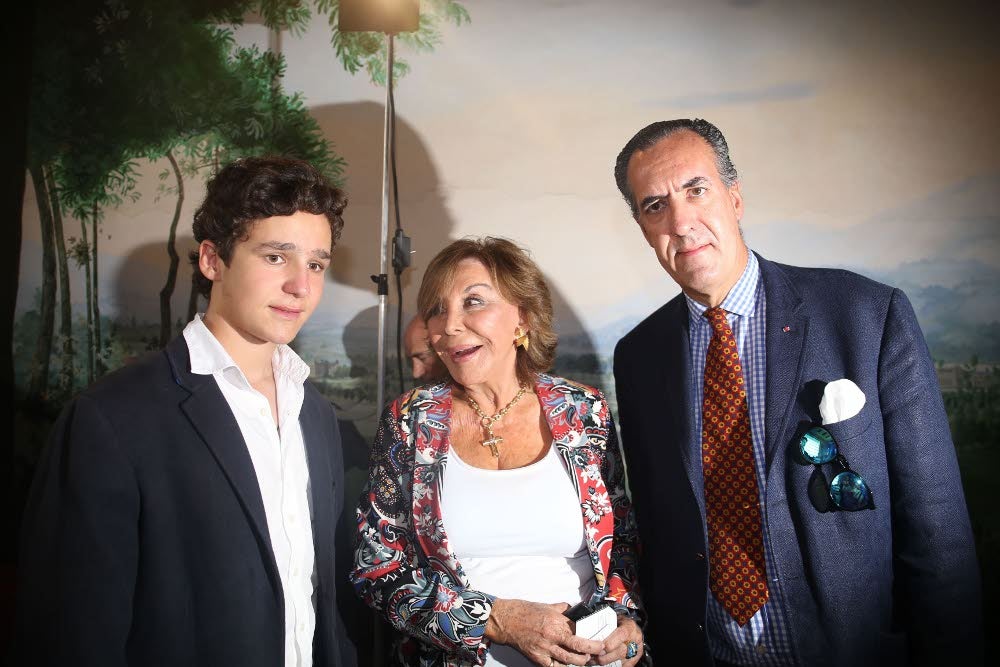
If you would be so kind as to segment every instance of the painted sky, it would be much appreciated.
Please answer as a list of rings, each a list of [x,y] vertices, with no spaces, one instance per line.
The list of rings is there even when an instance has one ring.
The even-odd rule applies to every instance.
[[[656,119],[707,117],[725,132],[743,182],[747,211],[743,222],[749,244],[769,258],[804,265],[849,267],[914,291],[924,325],[940,322],[938,305],[961,293],[968,304],[961,323],[988,323],[1000,319],[1000,216],[995,202],[1000,183],[1000,46],[994,35],[1000,23],[992,2],[844,3],[765,0],[467,1],[472,23],[443,30],[443,43],[431,54],[400,53],[413,69],[396,87],[403,226],[414,239],[415,267],[407,276],[404,306],[411,311],[423,266],[447,240],[469,234],[506,235],[530,249],[552,283],[564,332],[589,331],[596,340],[639,319],[677,291],[641,238],[614,186],[611,170],[616,153],[635,130]],[[281,49],[288,61],[285,89],[300,92],[347,163],[348,221],[323,306],[310,329],[316,335],[339,329],[376,300],[367,276],[377,270],[383,90],[343,72],[334,59],[323,17],[303,35],[282,35]],[[165,271],[164,235],[174,202],[154,199],[160,165],[148,167],[141,200],[109,213],[104,227],[105,307],[156,317],[156,291]],[[20,309],[30,308],[39,262],[37,214],[29,188],[25,216]],[[253,25],[240,29],[239,41],[267,45],[267,33]],[[204,188],[194,186],[184,206],[188,222]],[[179,285],[177,307],[183,310],[187,284]],[[924,299],[931,287],[944,289],[944,297]]]

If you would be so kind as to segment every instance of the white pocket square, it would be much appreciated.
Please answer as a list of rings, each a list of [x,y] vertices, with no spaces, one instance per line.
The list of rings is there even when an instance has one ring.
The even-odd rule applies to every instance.
[[[865,395],[853,381],[845,378],[833,381],[826,385],[819,407],[823,424],[831,424],[846,420],[860,413],[866,401]]]

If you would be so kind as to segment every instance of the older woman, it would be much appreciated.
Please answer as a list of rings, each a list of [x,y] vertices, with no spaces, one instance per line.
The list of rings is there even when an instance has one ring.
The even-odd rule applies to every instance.
[[[405,664],[538,666],[610,664],[618,660],[630,667],[642,656],[642,633],[636,622],[639,604],[635,593],[635,528],[631,505],[625,494],[616,432],[605,398],[597,389],[541,373],[550,367],[556,349],[550,294],[539,269],[524,251],[506,239],[457,240],[441,251],[429,264],[417,297],[420,314],[427,322],[431,346],[449,371],[448,381],[414,389],[395,400],[384,412],[373,448],[369,481],[358,510],[360,538],[352,580],[363,599],[408,636],[395,657]],[[602,641],[574,635],[574,624],[562,612],[578,602],[611,605],[617,614],[617,628]]]

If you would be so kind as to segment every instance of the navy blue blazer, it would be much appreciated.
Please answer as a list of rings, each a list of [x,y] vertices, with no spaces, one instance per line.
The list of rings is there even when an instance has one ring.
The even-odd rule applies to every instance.
[[[237,423],[213,376],[191,374],[187,344],[178,336],[169,346],[107,376],[67,405],[55,426],[38,467],[23,518],[18,577],[18,643],[24,664],[115,666],[199,665],[279,667],[284,664],[284,618],[282,593],[255,471]],[[338,645],[344,635],[337,610],[334,535],[343,502],[343,470],[339,431],[332,406],[307,382],[300,420],[308,459],[316,566],[314,665],[328,667],[344,665]]]
[[[762,517],[776,558],[767,576],[778,581],[798,665],[972,664],[983,661],[980,584],[972,534],[955,454],[934,367],[911,306],[902,292],[844,270],[806,269],[759,260],[766,298],[765,502]],[[642,544],[639,581],[648,616],[647,635],[655,660],[675,664],[712,665],[705,628],[708,587],[707,539],[699,441],[692,426],[688,308],[680,294],[629,332],[616,346],[614,364],[621,436]],[[797,438],[809,425],[820,423],[818,406],[824,384],[844,377],[856,382],[868,400],[859,415],[828,427],[851,466],[871,486],[876,509],[853,512],[823,510],[809,498],[809,482],[815,468],[797,458]]]

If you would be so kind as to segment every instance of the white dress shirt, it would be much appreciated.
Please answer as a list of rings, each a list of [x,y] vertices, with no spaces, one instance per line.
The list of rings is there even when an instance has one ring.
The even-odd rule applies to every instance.
[[[213,375],[239,426],[257,477],[266,517],[268,531],[283,591],[285,624],[285,667],[311,667],[313,638],[315,626],[315,556],[312,529],[308,465],[299,417],[304,395],[303,384],[309,374],[309,366],[285,344],[276,348],[272,361],[276,390],[278,425],[274,422],[267,398],[251,386],[243,372],[204,324],[200,313],[184,328],[183,335],[189,348],[192,374]]]

